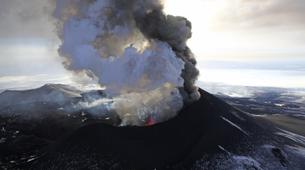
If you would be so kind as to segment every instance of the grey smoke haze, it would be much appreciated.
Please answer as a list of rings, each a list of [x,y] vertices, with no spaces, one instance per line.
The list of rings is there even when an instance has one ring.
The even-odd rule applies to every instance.
[[[54,5],[52,5],[52,0],[1,0],[0,5],[0,39],[7,38],[11,39],[14,38],[18,39],[27,38],[56,38],[54,33],[55,29],[52,17],[52,13],[54,9]]]

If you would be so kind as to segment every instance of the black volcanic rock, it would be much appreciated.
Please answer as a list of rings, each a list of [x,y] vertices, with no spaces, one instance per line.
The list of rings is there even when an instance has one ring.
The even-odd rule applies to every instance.
[[[207,155],[209,156],[224,152],[230,152],[237,153],[251,150],[251,145],[262,139],[266,131],[256,124],[252,117],[231,107],[222,101],[201,90],[200,92],[202,96],[200,100],[182,109],[178,116],[168,121],[153,126],[145,127],[115,127],[103,124],[94,124],[88,125],[79,129],[66,138],[58,142],[56,146],[51,147],[48,154],[40,159],[31,166],[35,169],[121,169],[189,169],[198,160]]]

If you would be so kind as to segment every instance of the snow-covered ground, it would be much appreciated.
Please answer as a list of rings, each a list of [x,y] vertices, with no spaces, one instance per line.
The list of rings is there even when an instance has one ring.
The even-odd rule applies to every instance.
[[[266,114],[281,114],[292,115],[296,116],[305,115],[305,89],[299,88],[284,88],[262,87],[236,86],[227,85],[214,83],[199,83],[200,87],[206,90],[211,93],[216,95],[230,104],[242,110],[253,114],[257,114],[261,115]]]

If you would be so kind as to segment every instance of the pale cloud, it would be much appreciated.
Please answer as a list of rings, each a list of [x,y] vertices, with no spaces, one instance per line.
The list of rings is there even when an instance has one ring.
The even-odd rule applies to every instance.
[[[305,57],[305,0],[202,0],[202,10],[198,10],[192,13],[200,16],[211,11],[208,19],[200,18],[196,22],[200,24],[194,24],[194,27],[200,27],[195,30],[193,40],[190,44],[195,48],[194,50],[200,59],[214,59],[218,58],[223,59],[236,59],[240,60],[258,58],[256,59],[271,58],[278,59],[294,57],[301,58]]]
[[[20,39],[21,38],[33,38],[37,37],[42,38],[54,38],[54,32],[55,30],[54,21],[52,18],[52,13],[54,9],[52,4],[53,0],[1,0],[0,5],[0,39],[7,38],[11,39],[14,38]]]
[[[214,26],[219,29],[223,28],[228,29],[228,28],[241,29],[272,28],[276,27],[284,29],[304,30],[305,26],[305,0],[231,0],[223,2],[226,4],[216,17],[217,17],[217,22]]]
[[[62,61],[60,57],[58,56],[56,47],[52,47],[50,44],[44,44],[38,43],[34,44],[29,44],[17,42],[12,42],[5,45],[0,44],[0,76],[11,75],[20,75],[20,74],[24,75],[47,74],[54,74],[65,73],[66,71],[61,63]]]
[[[31,89],[39,87],[44,85],[45,84],[53,83],[68,84],[73,84],[74,86],[74,82],[71,79],[71,75],[61,74],[55,75],[43,74],[39,74],[37,75],[29,75],[9,76],[0,76],[0,93],[5,90],[9,89],[16,90],[27,89]]]

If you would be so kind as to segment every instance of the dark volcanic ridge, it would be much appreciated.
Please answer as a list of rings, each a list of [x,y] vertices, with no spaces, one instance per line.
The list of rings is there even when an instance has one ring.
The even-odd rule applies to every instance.
[[[37,124],[37,120],[32,123],[33,128],[25,130],[32,120],[12,121],[9,117],[1,120],[1,126],[5,128],[1,132],[1,139],[5,137],[5,141],[0,143],[1,168],[38,169],[212,169],[288,169],[304,169],[304,142],[302,137],[284,130],[236,109],[200,89],[201,99],[182,109],[176,117],[168,121],[148,127],[114,127],[104,123],[105,119],[97,120],[93,117],[91,121],[81,121],[82,113],[74,114],[75,118],[68,117],[54,118],[45,123]],[[56,131],[58,137],[51,137],[45,134],[46,129],[40,127],[48,127],[48,132]],[[58,126],[64,127],[65,131],[58,130]],[[69,122],[74,125],[70,127]],[[40,130],[38,134],[36,129]],[[28,124],[23,123],[28,121]]]

